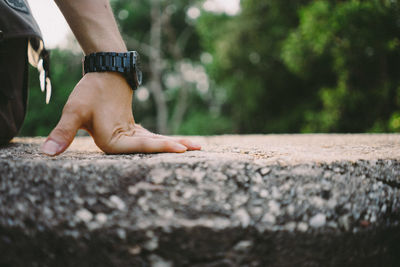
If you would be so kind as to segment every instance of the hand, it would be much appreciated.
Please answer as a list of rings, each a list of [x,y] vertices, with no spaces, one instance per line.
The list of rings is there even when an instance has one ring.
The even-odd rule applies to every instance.
[[[159,135],[150,132],[141,126],[135,123],[131,108],[133,92],[125,80],[120,74],[108,72],[101,73],[89,73],[84,76],[76,86],[70,95],[68,101],[64,107],[60,121],[43,144],[41,149],[46,155],[54,156],[59,154],[66,150],[73,140],[78,129],[83,129],[89,132],[98,147],[103,151],[110,154],[129,153],[184,152],[187,150],[198,150],[202,148],[186,139],[181,139]]]

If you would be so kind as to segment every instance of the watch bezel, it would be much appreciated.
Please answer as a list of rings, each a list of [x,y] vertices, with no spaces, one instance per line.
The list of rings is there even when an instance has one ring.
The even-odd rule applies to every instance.
[[[140,68],[140,56],[138,52],[136,51],[130,51],[131,57],[131,73],[133,80],[134,83],[136,87],[135,89],[137,89],[142,83],[142,72]]]

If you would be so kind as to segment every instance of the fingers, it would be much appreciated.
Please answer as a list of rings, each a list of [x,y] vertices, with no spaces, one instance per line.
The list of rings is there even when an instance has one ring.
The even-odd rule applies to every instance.
[[[182,153],[186,151],[187,147],[179,143],[170,140],[145,137],[140,137],[124,136],[117,140],[112,144],[110,144],[110,149],[102,149],[107,153],[111,154],[128,153],[156,153],[163,152],[178,153]]]
[[[201,146],[200,145],[193,142],[187,139],[179,139],[171,137],[171,139],[187,147],[188,150],[201,150]]]
[[[169,136],[165,136],[153,133],[144,128],[140,125],[139,124],[135,124],[136,130],[137,128],[137,133],[143,134],[143,136],[150,136],[154,138],[162,139],[166,139],[175,142],[177,142],[187,147],[188,150],[201,150],[201,146],[200,145],[189,140],[184,138],[178,138]]]
[[[56,127],[55,127],[41,147],[42,152],[50,156],[54,156],[64,152],[71,143],[75,136],[77,131],[81,125],[81,120],[79,116],[74,112],[64,112],[59,122]]]
[[[177,142],[185,146],[189,150],[201,150],[201,146],[200,145],[193,142],[187,139],[181,138],[170,137],[170,136],[155,135],[157,139],[158,138],[163,139],[167,139],[174,142]]]

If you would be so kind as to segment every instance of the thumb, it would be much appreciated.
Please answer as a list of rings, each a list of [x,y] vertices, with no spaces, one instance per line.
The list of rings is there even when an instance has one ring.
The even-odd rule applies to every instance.
[[[59,122],[56,127],[55,127],[41,147],[41,151],[46,154],[50,156],[54,156],[59,154],[65,151],[72,142],[75,136],[77,131],[81,126],[81,119],[76,113],[72,112],[64,112]]]

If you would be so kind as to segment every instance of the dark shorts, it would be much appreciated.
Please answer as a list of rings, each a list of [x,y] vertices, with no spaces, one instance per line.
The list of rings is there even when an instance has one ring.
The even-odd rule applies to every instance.
[[[22,125],[26,113],[27,103],[28,70],[27,57],[27,39],[22,38],[20,39],[13,39],[0,41],[0,145],[7,144],[11,139],[17,135]]]

